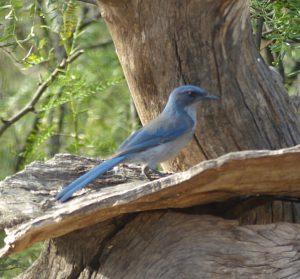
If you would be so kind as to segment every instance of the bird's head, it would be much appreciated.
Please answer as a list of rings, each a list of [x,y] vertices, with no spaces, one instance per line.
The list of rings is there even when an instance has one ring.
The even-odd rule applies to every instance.
[[[211,95],[205,90],[202,88],[197,86],[191,85],[185,85],[175,88],[171,93],[168,102],[167,106],[173,106],[180,107],[184,109],[188,107],[193,106],[199,102],[201,101],[208,100],[215,100],[219,99],[219,97]]]

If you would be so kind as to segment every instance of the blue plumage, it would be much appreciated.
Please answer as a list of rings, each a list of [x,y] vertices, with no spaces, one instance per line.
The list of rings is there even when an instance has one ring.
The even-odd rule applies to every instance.
[[[191,85],[186,85],[178,87],[172,91],[166,106],[162,113],[156,118],[130,136],[119,148],[116,154],[113,158],[106,161],[97,166],[71,183],[58,194],[56,198],[62,202],[66,201],[71,197],[73,193],[81,189],[94,180],[115,166],[122,162],[131,162],[140,163],[150,168],[155,168],[157,163],[167,160],[177,155],[184,146],[192,139],[196,125],[197,118],[196,115],[198,103],[203,100],[218,99],[218,97],[209,95],[205,90],[199,87]]]
[[[137,131],[124,142],[119,148],[116,154],[124,154],[143,151],[150,148],[173,140],[177,138],[187,132],[193,127],[194,123],[192,119],[186,119],[187,121],[182,120],[181,122],[177,123],[174,119],[170,119],[165,117],[161,113],[158,117],[147,124],[147,129],[143,128]]]
[[[94,180],[99,176],[103,174],[126,159],[126,155],[123,156],[119,156],[106,161],[99,165],[95,167],[80,177],[75,180],[61,191],[57,196],[56,198],[62,202],[66,201],[67,200],[71,197],[73,193],[81,189]]]

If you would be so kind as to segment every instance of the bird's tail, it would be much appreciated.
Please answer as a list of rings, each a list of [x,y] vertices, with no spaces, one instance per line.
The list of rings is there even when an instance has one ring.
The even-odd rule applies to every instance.
[[[56,199],[62,202],[66,201],[71,197],[73,193],[81,189],[101,175],[103,174],[126,159],[126,155],[122,156],[115,157],[109,160],[105,161],[99,165],[98,165],[86,173],[75,180],[67,186],[59,193],[57,194]]]

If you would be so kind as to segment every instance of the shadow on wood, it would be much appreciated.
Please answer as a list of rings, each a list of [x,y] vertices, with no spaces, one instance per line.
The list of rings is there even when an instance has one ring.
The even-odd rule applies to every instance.
[[[300,278],[300,255],[299,248],[300,234],[300,225],[284,223],[264,225],[241,226],[235,221],[231,221],[211,216],[182,214],[164,210],[131,215],[111,219],[87,228],[50,241],[46,245],[44,252],[38,261],[26,272],[21,277],[22,279],[59,278],[126,278],[130,279],[147,278],[269,278]]]
[[[203,162],[185,172],[173,174],[168,177],[149,182],[140,177],[140,168],[124,166],[116,168],[93,183],[89,188],[78,193],[76,197],[64,204],[55,201],[54,197],[61,187],[69,182],[86,170],[100,162],[96,160],[62,154],[44,163],[34,163],[30,165],[23,171],[6,179],[0,184],[1,198],[0,202],[1,226],[6,228],[7,233],[6,244],[1,253],[2,257],[16,251],[21,251],[36,242],[64,235],[76,230],[88,227],[97,223],[128,213],[168,208],[184,208],[219,201],[223,201],[230,198],[253,195],[281,195],[293,197],[300,197],[300,145],[290,148],[273,151],[246,151],[230,153],[216,159]]]

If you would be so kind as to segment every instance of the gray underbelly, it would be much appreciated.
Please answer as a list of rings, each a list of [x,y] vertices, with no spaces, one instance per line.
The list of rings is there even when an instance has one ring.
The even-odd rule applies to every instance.
[[[180,152],[182,148],[186,146],[189,143],[193,136],[193,132],[186,134],[175,140],[170,142],[164,143],[160,145],[153,147],[148,150],[133,154],[125,161],[133,163],[137,163],[149,166],[151,168],[155,168],[156,164],[173,158]]]

